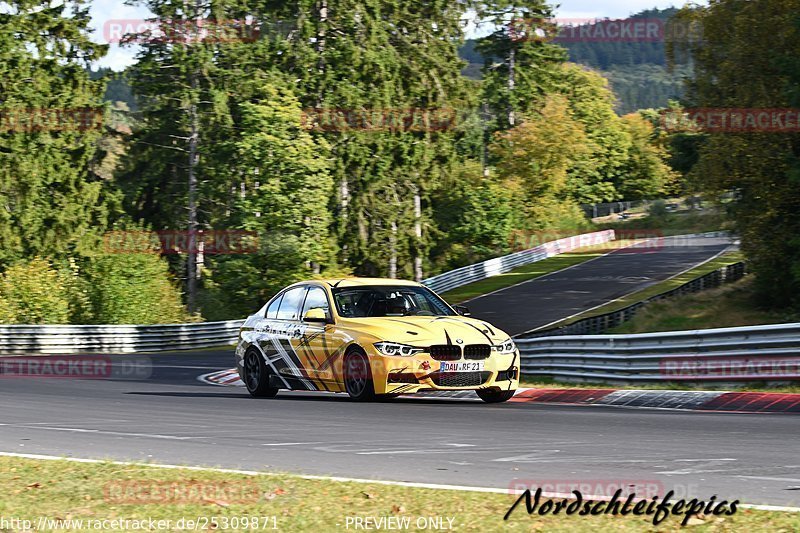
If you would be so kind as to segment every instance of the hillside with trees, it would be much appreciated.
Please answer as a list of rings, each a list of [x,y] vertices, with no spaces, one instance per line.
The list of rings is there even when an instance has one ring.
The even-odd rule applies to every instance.
[[[609,80],[610,86],[616,97],[615,110],[622,115],[642,109],[665,107],[669,100],[679,100],[684,94],[683,80],[691,74],[689,55],[675,56],[671,65],[667,60],[666,51],[670,41],[683,40],[683,26],[676,26],[673,20],[678,10],[674,8],[644,10],[630,16],[630,20],[660,21],[658,38],[650,40],[608,40],[570,37],[573,33],[567,33],[554,37],[554,42],[566,49],[570,61],[598,70]],[[482,55],[476,39],[466,41],[459,53],[468,64],[463,71],[465,75],[479,80],[486,56]],[[580,24],[576,22],[572,31],[578,37],[583,29],[592,35],[597,33],[594,28],[603,22],[595,24],[590,23]],[[490,62],[496,58],[489,57]]]
[[[502,23],[510,15],[541,22],[553,16],[550,5],[537,0],[473,4],[392,0],[263,2],[258,19],[247,22],[254,5],[238,2],[148,0],[142,3],[160,20],[174,25],[168,39],[147,33],[127,37],[140,45],[135,64],[122,76],[89,70],[106,49],[87,40],[88,13],[77,4],[41,12],[31,3],[18,3],[0,20],[2,114],[68,105],[101,109],[103,120],[79,132],[56,128],[5,127],[0,134],[0,292],[0,301],[36,300],[39,286],[66,299],[67,314],[43,315],[37,305],[16,307],[4,322],[111,322],[238,318],[250,312],[286,283],[311,277],[353,274],[420,279],[455,267],[510,252],[514,232],[548,230],[577,232],[590,227],[578,204],[658,196],[674,179],[662,132],[645,114],[617,115],[613,89],[597,71],[568,61],[568,50],[553,41],[553,27],[540,22],[545,39],[520,39]],[[462,19],[470,8],[495,31],[474,45],[477,52],[494,60],[482,64],[480,80],[466,78],[460,52],[466,41]],[[236,232],[252,236],[246,251],[229,254],[208,253],[204,232]],[[260,39],[198,38],[201,23],[239,21],[236,35],[260,34]],[[179,250],[165,250],[159,240],[166,232],[184,232],[188,241]],[[140,235],[140,245],[122,251],[111,246],[119,236]],[[278,33],[246,26],[272,20]],[[28,72],[36,72],[37,91],[26,82]],[[121,103],[102,103],[104,95]]]

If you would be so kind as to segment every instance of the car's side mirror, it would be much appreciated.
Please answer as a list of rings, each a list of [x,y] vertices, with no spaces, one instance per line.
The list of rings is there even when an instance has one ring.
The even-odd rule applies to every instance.
[[[323,308],[312,308],[307,311],[303,317],[303,321],[307,322],[311,322],[328,323],[330,322],[326,313]]]
[[[470,316],[471,314],[469,310],[466,306],[460,305],[455,305],[454,308],[457,313],[462,316]]]

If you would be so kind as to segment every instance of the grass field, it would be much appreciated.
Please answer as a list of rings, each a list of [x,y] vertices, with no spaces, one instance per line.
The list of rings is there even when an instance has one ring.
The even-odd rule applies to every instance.
[[[701,329],[778,323],[799,321],[800,317],[784,313],[767,311],[759,308],[754,301],[751,277],[747,277],[727,285],[693,294],[673,298],[650,304],[640,311],[632,320],[613,329],[608,333],[638,333],[692,329]]]
[[[408,531],[433,530],[417,526],[442,526],[439,530],[484,532],[507,531],[601,532],[608,531],[680,531],[682,516],[671,516],[655,528],[651,516],[576,516],[527,514],[523,502],[505,522],[503,518],[515,499],[510,494],[486,493],[307,479],[290,475],[250,476],[239,474],[180,469],[167,469],[106,463],[92,464],[61,461],[0,457],[0,520],[6,520],[1,531],[23,531],[9,526],[8,520],[31,520],[35,525],[41,516],[58,521],[70,531],[78,531],[76,520],[83,520],[83,531],[95,520],[169,520],[171,527],[160,530],[272,531],[303,532],[356,531],[357,518],[408,520]],[[764,531],[800,531],[800,514],[739,509],[733,516],[700,516],[691,522],[693,532]],[[105,531],[121,531],[122,522]]]

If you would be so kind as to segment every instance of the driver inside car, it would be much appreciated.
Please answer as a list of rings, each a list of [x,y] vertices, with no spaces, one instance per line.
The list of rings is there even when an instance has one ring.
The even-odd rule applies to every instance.
[[[407,301],[402,295],[398,295],[387,299],[387,315],[405,315],[408,310]]]

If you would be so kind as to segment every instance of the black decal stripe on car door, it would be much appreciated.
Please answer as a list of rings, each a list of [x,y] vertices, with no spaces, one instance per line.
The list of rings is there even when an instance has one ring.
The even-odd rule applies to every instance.
[[[252,344],[260,351],[265,363],[272,368],[274,374],[278,376],[285,385],[288,390],[292,388],[286,379],[285,380],[280,370],[286,368],[286,364],[281,355],[279,354],[273,349],[263,350],[259,343]],[[271,346],[270,342],[267,346]]]
[[[320,331],[308,335],[304,333],[297,344],[294,348],[294,352],[297,356],[300,363],[300,368],[305,371],[305,375],[313,382],[318,389],[330,390],[324,380],[319,376],[320,364],[316,351],[311,343],[316,337],[320,337],[324,331]],[[324,335],[322,339],[324,343]]]
[[[295,358],[296,354],[289,343],[288,339],[280,339],[276,337],[272,337],[272,343],[276,350],[280,355],[285,363],[287,368],[298,383],[304,386],[308,390],[318,390],[309,380],[303,378],[304,374],[299,367]],[[288,344],[288,351],[286,347]]]
[[[339,390],[344,392],[344,376],[338,376],[334,363],[338,357],[342,356],[348,346],[347,344],[343,344],[334,351],[330,353],[320,367],[323,370],[330,367],[333,381]]]
[[[319,390],[319,388],[308,373],[305,365],[291,343],[291,338],[288,337],[281,340],[281,345],[284,349],[291,364],[293,364],[297,372],[296,374],[297,378],[309,388],[308,390]]]

